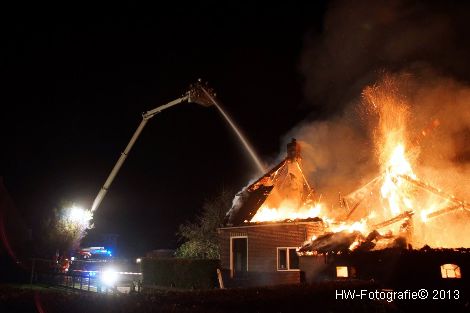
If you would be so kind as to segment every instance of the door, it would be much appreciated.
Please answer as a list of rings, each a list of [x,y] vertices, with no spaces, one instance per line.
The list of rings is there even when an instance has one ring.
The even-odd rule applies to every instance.
[[[232,242],[232,249],[231,253],[232,261],[232,273],[233,277],[243,277],[246,273],[248,269],[248,253],[247,249],[248,247],[247,242],[248,238],[231,238]]]

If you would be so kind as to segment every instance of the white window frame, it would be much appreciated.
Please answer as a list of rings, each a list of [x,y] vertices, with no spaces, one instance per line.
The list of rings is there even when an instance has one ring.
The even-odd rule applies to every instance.
[[[336,278],[339,279],[345,279],[350,278],[351,272],[350,274],[351,270],[350,267],[345,265],[338,265],[335,267],[336,273]],[[346,276],[338,276],[338,270],[339,268],[344,269],[346,269]]]
[[[461,274],[461,267],[458,265],[454,263],[445,263],[447,264],[442,264],[440,267],[441,271],[441,275],[442,279],[461,279],[462,275]],[[454,268],[452,269],[443,268],[448,265],[454,266]],[[449,272],[453,273],[453,276],[449,276]]]
[[[233,239],[247,238],[245,239],[247,239],[246,256],[247,254],[246,264],[247,273],[249,270],[249,254],[248,244],[249,246],[248,240],[248,236],[246,235],[242,235],[244,236],[231,236],[230,239],[230,275],[232,279],[234,276],[233,257]]]
[[[283,272],[292,271],[300,271],[300,269],[291,269],[290,266],[289,249],[292,249],[297,250],[297,247],[277,247],[276,250],[276,267],[277,271]],[[286,258],[287,268],[285,269],[279,269],[279,250],[281,250],[282,249],[286,249]]]

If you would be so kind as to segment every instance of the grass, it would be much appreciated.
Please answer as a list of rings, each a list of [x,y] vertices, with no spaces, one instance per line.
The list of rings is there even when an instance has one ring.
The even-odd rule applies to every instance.
[[[82,292],[70,292],[65,290],[43,286],[15,285],[0,285],[0,312],[45,312],[49,313],[60,312],[102,313],[109,312],[196,312],[344,312],[401,312],[409,310],[415,312],[424,310],[423,303],[417,303],[418,307],[406,305],[402,306],[384,301],[352,300],[335,300],[335,290],[339,288],[346,289],[373,289],[379,287],[369,283],[351,282],[329,282],[312,285],[288,285],[272,287],[218,290],[193,290],[189,291],[175,290],[152,290],[152,292],[129,295],[110,295]],[[431,309],[447,308],[446,310],[454,312],[465,309],[465,306],[450,307],[433,305],[425,309],[429,312],[435,312]]]

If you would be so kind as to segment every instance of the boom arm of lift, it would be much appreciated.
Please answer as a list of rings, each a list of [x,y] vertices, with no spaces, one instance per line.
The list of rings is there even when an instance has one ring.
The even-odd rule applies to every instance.
[[[127,156],[150,118],[151,118],[162,111],[185,101],[192,102],[205,106],[209,106],[213,104],[215,95],[212,89],[202,84],[200,78],[195,84],[191,85],[189,89],[185,95],[177,99],[142,114],[142,120],[138,127],[131,138],[125,149],[120,156],[99,192],[94,201],[91,210],[93,212],[99,207],[109,188],[120,169],[127,157]]]

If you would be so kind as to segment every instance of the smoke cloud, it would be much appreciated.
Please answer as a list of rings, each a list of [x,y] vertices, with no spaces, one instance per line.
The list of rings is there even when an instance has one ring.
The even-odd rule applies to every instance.
[[[304,49],[301,56],[300,70],[305,80],[304,88],[305,96],[314,109],[314,118],[325,118],[340,113],[355,98],[360,94],[364,86],[375,82],[383,69],[393,72],[407,70],[412,72],[417,69],[430,67],[458,80],[469,80],[470,64],[466,61],[470,48],[468,37],[468,15],[470,4],[450,1],[445,2],[427,1],[339,1],[333,2],[325,14],[323,30],[320,34],[314,34],[306,37]]]
[[[399,95],[407,111],[406,130],[409,150],[415,172],[422,179],[460,198],[470,200],[470,69],[470,63],[465,56],[470,54],[470,43],[465,38],[470,25],[467,21],[468,4],[454,3],[395,1],[338,1],[333,3],[325,15],[324,28],[321,34],[307,36],[299,67],[304,77],[304,90],[307,101],[312,107],[312,114],[307,121],[295,127],[284,137],[283,144],[293,137],[301,141],[304,171],[330,209],[338,206],[338,194],[347,195],[380,174],[381,169],[380,150],[377,137],[380,130],[376,128],[379,117],[366,109],[362,95],[367,86],[382,88],[385,80],[392,81],[394,95]],[[455,246],[470,245],[469,236],[462,236],[463,225],[443,235],[442,227],[451,223],[462,223],[461,213],[449,215],[438,220],[445,224],[430,223],[430,228],[435,227],[434,231],[418,230],[427,242],[435,245],[444,244]]]

